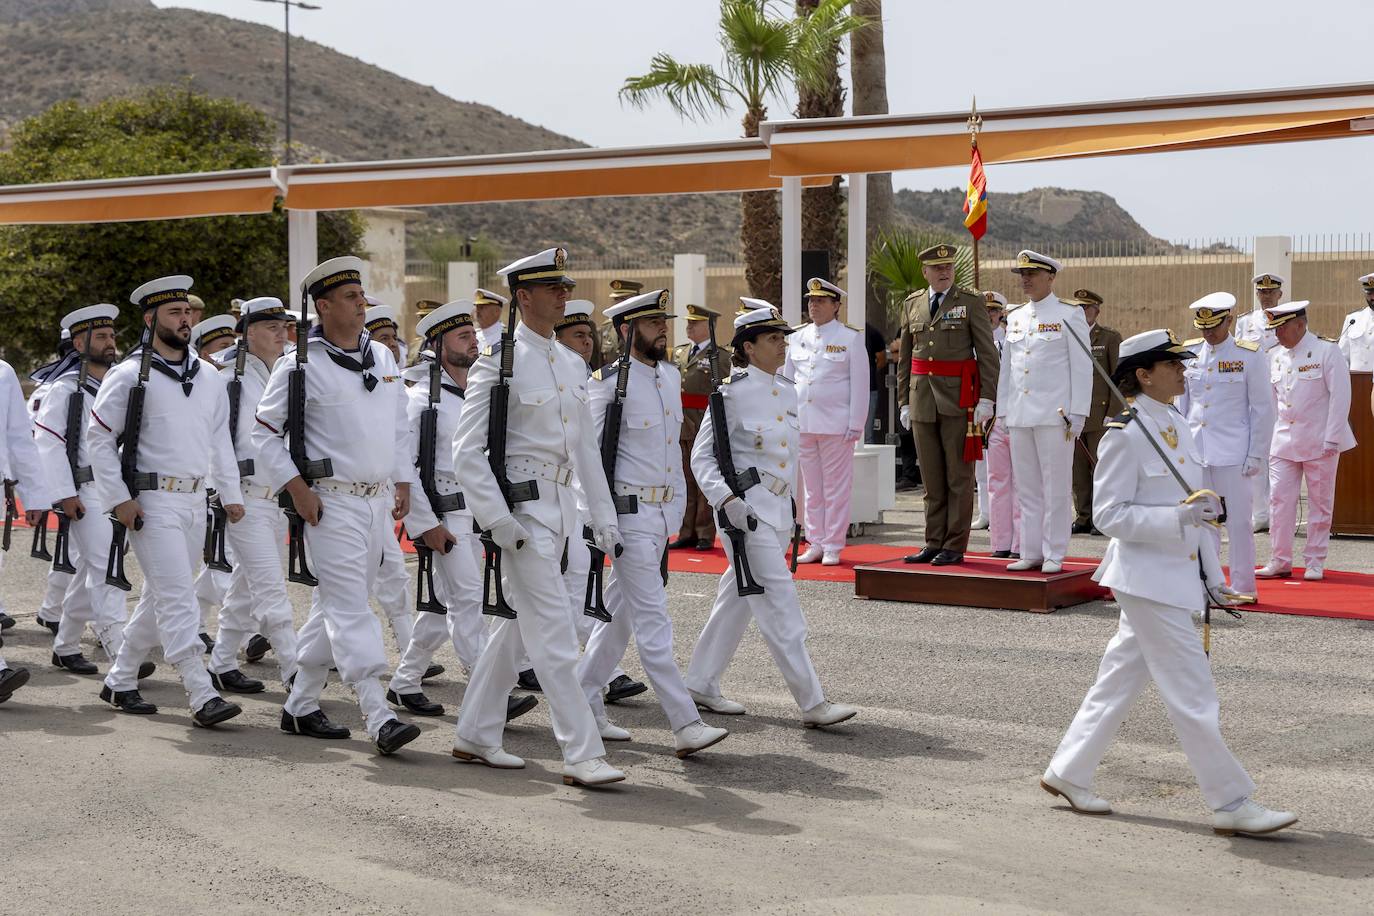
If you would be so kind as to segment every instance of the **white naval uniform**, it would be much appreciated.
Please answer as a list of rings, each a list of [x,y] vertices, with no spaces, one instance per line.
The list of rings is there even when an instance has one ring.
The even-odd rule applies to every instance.
[[[488,348],[494,348],[499,345],[504,328],[504,323],[499,320],[488,328],[482,328],[474,324],[474,329],[478,344],[479,352]]]
[[[1185,368],[1186,389],[1179,402],[1179,411],[1186,417],[1201,458],[1204,473],[1203,486],[1215,491],[1226,502],[1230,584],[1235,591],[1251,595],[1255,594],[1255,551],[1252,518],[1252,484],[1242,473],[1247,458],[1259,463],[1261,475],[1269,473],[1263,456],[1267,453],[1273,426],[1272,392],[1269,385],[1267,360],[1250,340],[1243,343],[1229,337],[1215,347],[1204,340],[1187,345],[1198,354]],[[1220,530],[1209,528],[1220,554]]]
[[[18,498],[26,508],[46,508],[52,505],[55,496],[36,445],[31,418],[17,375],[8,363],[0,360],[0,428],[3,432],[3,440],[0,444],[0,468],[5,468],[9,478],[17,480],[16,490]]]
[[[112,538],[111,521],[106,513],[96,510],[99,500],[94,479],[78,487],[74,482],[66,451],[69,398],[76,389],[79,370],[75,364],[72,369],[56,379],[48,386],[34,422],[34,436],[54,490],[54,503],[73,496],[80,496],[86,509],[84,516],[69,522],[71,557],[77,570],[64,596],[62,618],[53,645],[54,654],[65,656],[81,652],[80,640],[86,625],[90,625],[106,654],[113,662],[122,644],[127,612],[124,592],[105,582],[108,556]],[[89,376],[83,395],[83,411],[79,425],[78,466],[88,466],[91,460],[85,434],[91,408],[101,381]]]
[[[258,456],[258,449],[253,440],[256,411],[272,371],[262,359],[250,353],[245,358],[234,443],[238,461],[253,461],[253,473],[240,479],[245,511],[243,519],[226,527],[227,552],[232,554],[233,571],[228,575],[228,587],[219,611],[217,636],[208,667],[211,672],[219,675],[238,668],[238,652],[252,635],[259,632],[269,639],[284,685],[296,671],[297,640],[292,607],[287,591],[284,568],[286,557],[288,523]],[[227,384],[233,378],[234,360],[220,367]]]
[[[721,536],[730,565],[721,577],[712,611],[695,647],[685,680],[690,689],[709,696],[721,695],[720,682],[752,618],[756,623],[798,706],[805,712],[826,700],[806,647],[807,625],[785,556],[793,521],[789,482],[794,474],[800,432],[795,388],[787,378],[750,367],[733,375],[723,389],[732,454],[737,472],[756,467],[762,482],[745,491],[744,498],[758,519],[756,531],[746,531],[746,549],[752,575],[765,589],[764,594],[741,597],[736,588],[733,551],[729,537]],[[705,498],[717,511],[731,494],[713,454],[713,426],[708,408],[694,442],[691,457],[692,470]]]
[[[398,652],[403,652],[410,643],[416,618],[411,592],[411,575],[406,569],[405,558],[398,539],[395,521],[388,514],[383,518],[375,519],[378,526],[377,536],[383,547],[382,558],[373,583],[371,593],[390,625]],[[390,505],[394,497],[394,490],[388,481],[385,497]]]
[[[979,463],[986,466],[986,507],[980,490],[980,508],[989,522],[990,549],[994,552],[1007,551],[1020,553],[1020,511],[1013,474],[1009,431],[1000,424],[994,423],[988,433],[985,461]],[[1001,361],[1004,345],[1005,327],[994,327],[993,337]],[[980,487],[984,484],[980,478]]]
[[[481,612],[482,584],[482,547],[473,529],[472,511],[467,507],[436,517],[422,488],[413,491],[409,515],[405,520],[407,533],[416,541],[425,532],[441,524],[458,540],[447,554],[433,553],[435,598],[447,607],[447,614],[416,613],[413,632],[388,687],[399,695],[421,692],[421,679],[444,640],[451,640],[462,666],[471,673],[487,643],[486,625]],[[436,489],[442,496],[461,492],[453,470],[452,443],[465,402],[462,391],[445,372],[437,408],[434,463]],[[418,459],[419,435],[422,415],[429,406],[428,374],[424,380],[409,389],[407,410],[411,448]]]
[[[623,538],[623,554],[614,560],[605,586],[605,602],[613,620],[596,624],[578,669],[579,681],[598,720],[606,719],[602,691],[624,654],[633,632],[644,671],[674,732],[699,718],[673,656],[672,626],[659,564],[668,541],[678,535],[686,509],[686,489],[680,441],[682,419],[681,374],[673,362],[661,359],[653,367],[632,358],[622,413],[614,493],[637,495],[637,512],[618,515],[618,526]],[[603,436],[607,411],[615,396],[617,370],[613,363],[589,383],[591,410],[598,437]]]
[[[1351,371],[1374,371],[1374,307],[1365,307],[1347,315],[1342,324],[1338,345]]]
[[[1094,372],[1090,355],[1071,335],[1087,346],[1089,330],[1081,308],[1064,304],[1052,292],[1042,300],[1021,306],[1009,313],[1003,351],[1003,370],[998,376],[997,415],[1006,422],[1010,437],[1012,463],[1021,515],[1021,552],[1024,559],[1062,563],[1068,546],[1073,513],[1071,488],[1074,440],[1066,435],[1065,418],[1086,417],[1090,411]]]
[[[1191,620],[1206,599],[1199,563],[1212,586],[1222,585],[1221,568],[1211,540],[1196,524],[1181,524],[1177,510],[1185,495],[1140,428],[1143,422],[1193,491],[1203,486],[1204,470],[1185,418],[1172,408],[1144,395],[1133,400],[1140,417],[1121,427],[1111,420],[1100,446],[1094,477],[1093,518],[1099,529],[1112,539],[1093,578],[1112,590],[1120,607],[1119,626],[1101,661],[1096,682],[1088,692],[1049,766],[1055,775],[1075,785],[1091,790],[1097,767],[1126,715],[1148,683],[1153,679],[1209,808],[1218,809],[1250,795],[1255,785],[1227,747],[1220,733],[1218,699],[1208,660]]]
[[[1231,333],[1237,340],[1246,340],[1258,345],[1260,353],[1267,357],[1277,345],[1277,338],[1273,329],[1267,328],[1267,314],[1257,306],[1254,310],[1235,319]],[[1252,509],[1253,528],[1262,530],[1270,525],[1270,483],[1268,473],[1263,472],[1251,479]],[[1267,467],[1269,458],[1268,444],[1260,457]]]
[[[74,578],[72,574],[52,570],[50,566],[46,574],[46,584],[43,598],[35,615],[40,622],[59,623],[62,617],[65,594],[73,585]],[[30,421],[34,420],[44,404],[51,382],[44,381],[37,386],[31,394],[27,402],[26,407]],[[9,468],[7,464],[5,473],[9,475]]]
[[[1269,373],[1276,403],[1273,433],[1269,451],[1271,558],[1281,569],[1291,567],[1299,490],[1305,478],[1308,495],[1307,536],[1304,551],[1305,565],[1323,564],[1327,554],[1339,454],[1356,445],[1348,420],[1351,395],[1349,371],[1337,345],[1308,331],[1292,350],[1279,345],[1269,353]]]
[[[862,333],[834,319],[823,325],[810,324],[789,336],[783,375],[795,381],[800,426],[799,461],[805,492],[804,518],[808,542],[831,552],[844,548],[850,519],[855,443],[862,438],[868,410],[869,360]]]
[[[516,686],[520,656],[527,651],[549,706],[554,732],[567,765],[601,757],[605,753],[594,716],[577,681],[578,643],[564,581],[558,572],[565,541],[581,533],[577,525],[577,493],[566,484],[574,471],[583,484],[594,524],[605,528],[617,522],[599,460],[588,404],[586,364],[568,349],[520,324],[514,331],[513,369],[507,414],[506,471],[511,482],[536,481],[539,498],[506,506],[484,453],[492,391],[499,378],[499,349],[484,352],[470,371],[466,399],[453,444],[453,468],[477,523],[485,528],[511,515],[530,533],[522,549],[501,551],[506,594],[518,617],[514,620],[498,619],[469,682],[456,728],[457,736],[480,747],[501,746],[510,690]]]
[[[124,434],[129,393],[137,383],[141,359],[137,351],[107,372],[91,410],[86,437],[97,488],[95,506],[87,504],[87,511],[105,512],[134,497],[143,511],[143,529],[127,533],[144,575],[143,594],[124,629],[124,642],[104,682],[115,693],[136,689],[138,668],[161,639],[165,660],[177,668],[195,711],[217,696],[201,658],[205,648],[200,640],[201,614],[194,590],[194,572],[202,556],[205,531],[205,486],[215,487],[226,505],[243,503],[228,427],[228,405],[224,381],[212,367],[198,361],[178,364],[199,366],[190,382],[179,382],[152,368],[146,384],[136,470],[155,473],[165,486],[170,478],[199,481],[193,492],[169,492],[159,489],[130,493],[121,476],[117,439]],[[193,352],[184,360],[195,361]]]
[[[299,633],[297,677],[283,710],[299,718],[319,710],[319,698],[330,666],[337,667],[342,681],[355,691],[368,733],[375,740],[383,725],[397,717],[387,706],[379,678],[389,670],[379,621],[368,604],[390,529],[392,504],[386,481],[413,482],[414,471],[406,446],[405,387],[390,349],[365,337],[374,361],[371,373],[378,381],[371,392],[365,388],[362,374],[334,363],[321,339],[312,337],[306,374],[305,451],[311,460],[330,458],[334,476],[313,483],[323,505],[318,526],[305,525],[305,541],[319,585],[313,590],[310,614]],[[287,354],[275,363],[258,408],[251,439],[258,452],[256,471],[276,493],[298,475],[284,436],[288,412],[289,375],[295,365],[295,354]],[[353,487],[356,492],[340,492],[332,486]],[[361,360],[361,350],[349,355]]]

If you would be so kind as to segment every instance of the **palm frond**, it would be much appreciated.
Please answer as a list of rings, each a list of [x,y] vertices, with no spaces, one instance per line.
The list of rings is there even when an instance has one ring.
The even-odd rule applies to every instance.
[[[868,271],[875,284],[886,291],[886,307],[891,315],[908,296],[926,288],[928,284],[923,275],[919,252],[939,243],[954,244],[957,249],[955,267],[955,285],[965,288],[973,289],[973,258],[971,246],[961,244],[942,233],[905,231],[898,229],[878,233],[868,260]]]
[[[729,109],[724,95],[732,89],[709,64],[682,64],[666,53],[660,52],[652,59],[649,71],[641,76],[627,78],[619,91],[619,97],[634,107],[642,109],[655,99],[662,98],[683,118],[703,120]]]
[[[792,55],[794,80],[798,87],[805,89],[824,89],[832,72],[837,46],[843,38],[869,25],[870,19],[850,12],[852,0],[822,0],[809,15],[792,20],[794,50]]]
[[[721,4],[720,36],[725,55],[725,65],[731,82],[740,88],[749,103],[746,107],[763,107],[769,97],[781,98],[791,80],[795,38],[790,17],[777,15],[768,0],[724,0]]]

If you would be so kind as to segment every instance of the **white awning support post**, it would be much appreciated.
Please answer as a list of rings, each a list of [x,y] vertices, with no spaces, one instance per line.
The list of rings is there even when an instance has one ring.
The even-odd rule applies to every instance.
[[[286,303],[288,308],[296,308],[300,301],[300,284],[305,277],[318,263],[317,232],[317,213],[312,210],[287,210],[289,278],[290,282],[289,299]],[[313,302],[307,305],[307,311],[313,310]]]
[[[1299,297],[1293,287],[1292,260],[1292,238],[1287,236],[1264,236],[1255,238],[1253,272],[1256,276],[1262,273],[1275,273],[1285,278],[1282,301],[1290,301]],[[1258,308],[1258,299],[1252,284],[1252,308]]]
[[[686,307],[689,303],[709,308],[706,298],[706,256],[702,254],[674,254],[672,299],[671,308],[676,317],[673,321],[671,340],[673,347],[688,341],[686,333]],[[727,313],[733,315],[733,307]]]
[[[800,177],[784,177],[782,181],[781,243],[782,249],[782,297],[781,310],[784,318],[791,326],[801,323],[801,199],[802,183]]]
[[[867,175],[863,173],[849,173],[848,178],[848,207],[847,230],[848,234],[847,273],[847,296],[848,300],[847,323],[863,331],[868,318],[866,298],[867,224]]]

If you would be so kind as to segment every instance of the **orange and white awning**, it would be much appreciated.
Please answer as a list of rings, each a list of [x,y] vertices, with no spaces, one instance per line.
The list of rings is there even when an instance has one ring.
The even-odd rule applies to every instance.
[[[0,187],[0,224],[48,224],[138,221],[271,212],[280,191],[269,168],[217,172]]]

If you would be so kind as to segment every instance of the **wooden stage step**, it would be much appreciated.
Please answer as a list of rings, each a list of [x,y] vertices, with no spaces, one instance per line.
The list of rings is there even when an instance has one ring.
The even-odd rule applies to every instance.
[[[900,559],[854,567],[856,597],[902,602],[1020,610],[1042,613],[1110,597],[1110,591],[1090,579],[1097,566],[1096,562],[1067,561],[1063,572],[1051,575],[1034,572],[1006,572],[1010,560],[967,555],[964,564],[934,568],[928,564],[906,564]]]

